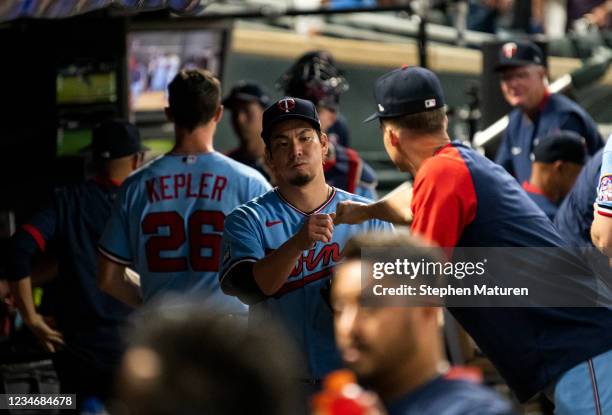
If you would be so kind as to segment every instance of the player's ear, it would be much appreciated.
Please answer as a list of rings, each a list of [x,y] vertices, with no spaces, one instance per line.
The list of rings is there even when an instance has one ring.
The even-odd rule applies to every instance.
[[[223,105],[219,105],[216,110],[213,119],[215,123],[216,123],[220,122],[221,118],[222,118],[224,109]]]
[[[329,148],[329,139],[326,133],[320,132],[318,132],[319,138],[321,143],[323,158],[325,159],[327,156]]]
[[[170,108],[169,107],[165,107],[164,110],[165,115],[167,120],[170,122],[174,122],[174,117]]]

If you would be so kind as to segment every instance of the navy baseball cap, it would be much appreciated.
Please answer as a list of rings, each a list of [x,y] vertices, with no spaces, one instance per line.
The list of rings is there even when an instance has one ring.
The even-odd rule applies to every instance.
[[[545,66],[545,61],[543,51],[533,42],[513,41],[503,44],[500,48],[498,54],[498,62],[494,69],[497,72],[513,67],[519,67],[529,65],[538,65]]]
[[[374,93],[378,111],[363,121],[368,122],[378,118],[388,118],[434,110],[445,106],[443,91],[439,80],[435,74],[429,70],[421,67],[404,67],[394,70],[378,78],[375,84]]]
[[[265,89],[257,83],[245,81],[240,81],[232,88],[228,96],[222,100],[223,105],[231,109],[232,109],[236,102],[239,101],[251,102],[256,101],[264,108],[270,105],[271,98]]]
[[[584,138],[572,131],[561,131],[553,133],[538,141],[533,150],[534,162],[552,163],[556,161],[567,161],[582,165],[585,164],[587,154],[586,147],[586,142]]]
[[[281,122],[292,119],[298,119],[306,121],[311,124],[314,129],[320,132],[321,130],[319,117],[315,106],[311,101],[303,99],[290,97],[285,97],[272,104],[264,111],[263,118],[263,129],[261,135],[263,139],[267,142],[270,138],[273,127]]]
[[[92,154],[94,158],[103,159],[114,159],[149,150],[150,149],[142,144],[140,134],[138,129],[135,125],[123,120],[114,119],[105,121],[95,126],[92,131],[92,142],[90,146],[86,147]]]

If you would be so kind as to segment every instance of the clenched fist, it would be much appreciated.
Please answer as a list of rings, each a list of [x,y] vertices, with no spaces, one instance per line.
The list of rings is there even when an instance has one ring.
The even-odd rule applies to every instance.
[[[334,224],[359,224],[369,219],[366,211],[367,205],[363,203],[351,201],[344,201],[339,203],[336,208],[336,212],[334,222]]]
[[[334,225],[333,224],[334,218],[337,214],[333,213],[331,214],[314,214],[307,217],[304,224],[300,230],[296,235],[296,239],[300,248],[303,250],[311,249],[316,243],[318,241],[326,243],[330,242],[332,238]]]

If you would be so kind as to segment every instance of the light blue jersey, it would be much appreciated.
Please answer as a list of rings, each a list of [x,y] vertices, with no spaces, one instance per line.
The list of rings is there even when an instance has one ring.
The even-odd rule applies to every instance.
[[[320,380],[329,372],[341,367],[341,359],[336,347],[333,331],[333,318],[331,310],[321,294],[321,290],[328,283],[334,266],[341,261],[345,244],[352,235],[370,231],[392,231],[392,225],[378,220],[371,220],[359,225],[342,224],[334,226],[332,241],[328,243],[317,242],[314,248],[304,252],[287,281],[275,295],[266,298],[250,307],[249,324],[255,327],[268,324],[271,318],[280,320],[304,355],[308,372],[303,374],[303,378]],[[301,229],[308,214],[293,206],[275,189],[237,208],[227,217],[222,246],[222,262],[220,276],[222,286],[226,292],[235,292],[238,278],[253,278],[242,271],[245,263],[254,263],[284,243]],[[309,214],[334,213],[338,203],[347,200],[368,203],[368,199],[334,188],[332,194],[323,205]]]
[[[598,185],[597,194],[596,209],[598,213],[605,216],[612,217],[612,141],[609,137],[603,151],[602,161]]]
[[[158,294],[171,292],[203,294],[203,298],[223,312],[245,312],[246,308],[236,299],[221,293],[217,276],[219,264],[221,239],[225,218],[234,208],[268,191],[271,187],[259,172],[216,152],[188,156],[168,154],[152,162],[129,177],[122,186],[110,218],[99,243],[99,251],[113,261],[131,267],[140,274],[142,295],[145,303]]]

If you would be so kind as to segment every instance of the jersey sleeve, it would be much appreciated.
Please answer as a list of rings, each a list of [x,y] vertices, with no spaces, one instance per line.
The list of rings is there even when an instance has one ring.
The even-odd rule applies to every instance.
[[[510,143],[506,132],[504,134],[495,158],[495,162],[503,167],[507,171],[514,176],[514,170],[512,162],[512,156],[510,148]]]
[[[37,251],[44,252],[48,241],[53,238],[56,232],[58,218],[57,211],[57,205],[54,203],[37,213],[13,235],[10,241],[9,252],[6,263],[6,278],[11,281],[23,279],[31,274],[31,259]]]
[[[265,179],[261,173],[257,172],[257,175],[251,179],[247,190],[248,192],[247,198],[244,202],[251,200],[267,192],[272,188],[268,181]]]
[[[110,260],[122,265],[130,265],[133,260],[133,255],[129,239],[129,226],[130,222],[126,188],[125,185],[119,192],[116,200],[111,210],[111,214],[107,222],[102,235],[98,243],[98,249],[100,253]],[[134,220],[140,220],[139,218]]]
[[[476,212],[477,200],[474,186],[469,170],[455,148],[451,150],[457,152],[456,156],[439,155],[428,160],[417,174],[414,184],[412,204],[413,215],[412,232],[444,248],[452,248],[457,244],[466,226],[474,220]]]
[[[609,217],[612,217],[612,140],[608,139],[607,143],[603,151],[602,160],[597,191],[596,210],[598,214]]]
[[[261,291],[255,281],[252,270],[253,264],[265,256],[261,234],[255,225],[255,221],[259,220],[255,211],[244,206],[236,209],[226,218],[221,247],[221,256],[222,260],[219,275],[219,280],[222,290],[227,294],[236,296],[247,304],[252,304],[262,300],[265,296]]]

